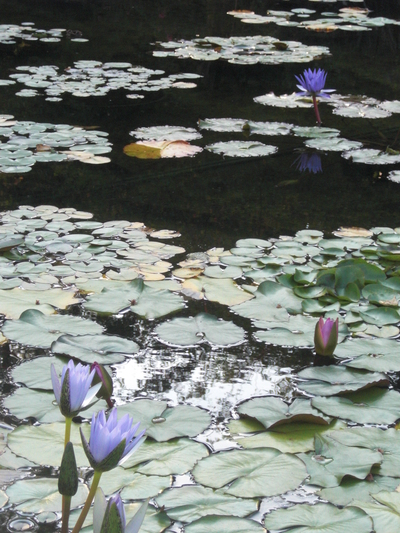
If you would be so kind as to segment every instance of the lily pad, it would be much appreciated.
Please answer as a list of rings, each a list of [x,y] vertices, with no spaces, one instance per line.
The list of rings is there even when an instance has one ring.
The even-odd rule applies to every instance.
[[[298,377],[307,380],[298,382],[298,388],[310,394],[324,396],[331,396],[337,394],[360,390],[375,386],[384,387],[388,387],[390,383],[387,375],[362,371],[351,371],[347,368],[332,365],[319,367],[310,367],[303,370],[298,373]]]
[[[82,361],[90,364],[96,361],[101,364],[111,364],[120,362],[124,360],[126,355],[134,354],[139,351],[139,346],[133,341],[116,336],[106,335],[81,335],[77,336],[69,335],[61,335],[51,346],[51,351],[56,354],[68,355]]]
[[[400,393],[393,390],[386,390],[375,387],[366,390],[349,394],[345,397],[318,397],[312,398],[311,402],[313,406],[329,416],[334,416],[353,421],[362,424],[392,424],[398,420],[400,416]]]
[[[194,317],[184,318],[176,318],[169,321],[165,322],[156,328],[155,332],[161,341],[175,345],[194,345],[202,342],[207,341],[214,345],[219,345],[228,346],[242,343],[245,339],[245,334],[243,329],[230,322],[218,319],[211,314],[201,313]]]
[[[360,501],[372,503],[376,503],[372,496],[382,491],[394,491],[398,485],[398,480],[395,478],[373,475],[370,480],[361,481],[353,478],[344,479],[339,487],[325,488],[317,492],[318,496],[338,506],[345,506]]]
[[[235,450],[214,454],[198,462],[192,472],[195,479],[198,483],[214,488],[221,488],[230,483],[224,490],[225,493],[246,498],[274,496],[296,488],[305,478],[307,474],[304,463],[294,456],[289,454],[282,454],[277,450],[270,448],[261,448],[252,450]]]
[[[381,493],[373,495],[374,503],[354,501],[353,505],[358,507],[368,514],[372,519],[376,533],[383,533],[389,530],[396,531],[400,526],[400,494],[397,492],[392,492],[382,491]]]
[[[328,531],[331,533],[348,533],[349,530],[357,531],[357,533],[369,533],[373,527],[371,519],[363,512],[359,509],[352,507],[340,509],[330,504],[322,504],[312,505],[305,504],[301,505],[297,505],[284,509],[277,509],[266,515],[264,523],[268,529],[277,530],[284,529],[289,533],[295,532],[308,533],[324,533]]]
[[[118,412],[123,414],[127,413],[135,420],[139,420],[144,428],[146,428],[146,435],[159,442],[167,441],[179,437],[193,437],[204,431],[211,424],[211,418],[208,412],[198,407],[187,405],[179,405],[169,408],[165,402],[144,399],[128,403],[118,408]]]
[[[237,498],[226,494],[221,491],[215,491],[209,488],[191,485],[169,489],[156,498],[157,504],[165,509],[170,519],[182,522],[192,522],[208,515],[230,515],[244,517],[256,511],[258,506],[257,501],[253,500]]]
[[[264,425],[266,429],[279,425],[294,422],[310,422],[317,424],[328,425],[331,419],[322,415],[310,405],[310,400],[296,399],[289,405],[279,398],[272,396],[265,397],[253,398],[242,403],[237,409],[238,413],[245,416],[255,418]]]
[[[64,309],[70,305],[79,303],[79,299],[75,298],[75,291],[60,289],[49,289],[45,291],[27,290],[23,290],[19,288],[14,288],[10,290],[0,290],[0,313],[11,319],[18,319],[24,311],[31,309],[35,309],[48,315],[56,312],[55,308]]]
[[[130,457],[123,464],[123,468],[135,467],[135,471],[146,475],[151,475],[166,476],[174,474],[183,474],[192,469],[195,463],[202,458],[208,456],[208,450],[203,444],[187,439],[183,438],[181,439],[174,439],[167,442],[152,442],[148,440]]]
[[[144,499],[156,496],[165,489],[170,487],[171,481],[170,476],[147,476],[127,470],[121,467],[117,467],[111,471],[106,472],[102,475],[101,482],[101,487],[106,495],[114,494],[116,491],[120,491],[122,499],[129,499],[133,500]]]
[[[185,526],[185,533],[222,533],[220,532],[229,533],[263,533],[265,530],[260,524],[252,520],[244,518],[232,517],[210,516],[205,516]]]
[[[310,483],[324,487],[336,487],[340,484],[344,476],[349,476],[364,480],[375,465],[380,465],[382,461],[382,454],[377,451],[373,451],[365,448],[351,447],[349,446],[344,449],[342,445],[324,435],[320,436],[315,436],[315,451],[305,454],[298,454],[298,457],[302,459],[305,463],[310,477]]]
[[[40,479],[25,479],[17,481],[6,489],[6,494],[8,495],[10,503],[16,504],[16,509],[21,512],[28,513],[53,512],[61,512],[62,506],[62,497],[58,490],[58,480],[54,478],[44,478]],[[88,487],[81,482],[78,486],[78,491],[73,498],[73,506],[75,507],[83,504],[87,498],[88,492]]]
[[[74,334],[100,334],[103,329],[100,325],[92,321],[68,315],[54,315],[46,316],[42,312],[32,309],[23,312],[18,320],[10,320],[6,321],[2,329],[3,334],[9,339],[23,344],[45,348],[50,348],[53,342],[65,333]]]
[[[235,157],[254,157],[267,156],[277,152],[278,148],[274,146],[264,144],[260,142],[242,141],[228,141],[224,142],[220,142],[209,145],[206,146],[206,149],[212,152],[226,156]]]

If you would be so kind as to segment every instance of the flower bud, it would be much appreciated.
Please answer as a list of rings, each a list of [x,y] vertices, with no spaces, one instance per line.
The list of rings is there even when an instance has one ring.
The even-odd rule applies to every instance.
[[[60,468],[58,483],[58,490],[61,495],[71,497],[75,495],[77,491],[78,487],[78,474],[73,445],[71,442],[68,442],[65,447]]]
[[[91,366],[90,370],[96,370],[93,378],[93,385],[100,383],[102,383],[100,390],[97,392],[96,396],[99,398],[103,398],[107,403],[108,407],[113,407],[113,401],[111,400],[111,396],[113,392],[113,383],[112,378],[102,364],[95,362]]]
[[[329,318],[326,319],[326,321],[321,317],[317,323],[315,329],[314,342],[317,355],[324,356],[332,356],[337,345],[338,341],[338,319],[334,320]]]

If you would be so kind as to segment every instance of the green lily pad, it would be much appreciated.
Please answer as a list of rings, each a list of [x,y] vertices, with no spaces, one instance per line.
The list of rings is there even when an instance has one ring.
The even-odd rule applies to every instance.
[[[353,505],[358,507],[364,511],[373,519],[374,529],[377,533],[383,533],[387,531],[396,531],[400,526],[400,494],[397,492],[392,492],[382,491],[381,493],[373,495],[374,503],[354,501]]]
[[[304,463],[294,456],[289,454],[283,454],[271,448],[248,450],[233,450],[212,455],[199,461],[191,472],[197,482],[213,488],[220,488],[230,483],[229,487],[224,489],[225,493],[247,498],[273,496],[296,488],[304,480],[307,475]]]
[[[17,481],[6,489],[6,493],[9,498],[9,502],[16,505],[16,509],[21,512],[30,513],[53,512],[61,512],[62,506],[62,497],[58,490],[58,480],[54,478],[44,478],[40,479],[25,479]],[[78,491],[72,500],[74,508],[85,503],[88,493],[88,487],[80,482],[78,486]]]
[[[11,340],[31,346],[35,346],[49,349],[53,342],[65,333],[70,334],[100,334],[103,329],[100,325],[92,321],[68,315],[52,315],[48,316],[37,310],[31,309],[23,312],[18,320],[7,320],[2,329],[4,336]]]
[[[339,487],[327,488],[322,489],[316,493],[318,496],[338,506],[344,506],[352,504],[356,501],[360,502],[361,501],[370,503],[374,502],[373,495],[382,491],[394,491],[398,485],[398,480],[399,479],[373,475],[370,480],[361,481],[353,478],[344,479]]]
[[[184,306],[183,298],[167,290],[156,290],[145,285],[142,280],[137,279],[123,285],[115,289],[103,289],[101,293],[90,295],[84,304],[84,308],[104,314],[115,314],[128,309],[142,317],[152,319],[161,317],[183,308]]]
[[[18,389],[11,395],[5,398],[3,405],[14,416],[20,419],[25,419],[31,417],[42,423],[61,422],[65,420],[57,404],[53,393],[45,391],[36,391],[23,387]],[[84,412],[85,417],[90,418],[92,414],[96,413],[101,409],[106,409],[108,404],[103,400],[99,400],[95,405]]]
[[[215,279],[204,276],[199,276],[199,277],[187,280],[182,284],[185,294],[193,294],[199,299],[205,297],[211,301],[218,302],[223,305],[233,305],[242,303],[253,298],[253,295],[242,289],[231,279],[226,278],[220,279]]]
[[[297,505],[284,509],[277,509],[266,515],[264,523],[268,529],[277,530],[285,529],[289,533],[347,533],[351,530],[360,533],[370,533],[373,527],[371,519],[363,512],[359,509],[352,507],[340,509],[330,504],[322,504],[312,505],[305,504],[301,505]]]
[[[118,408],[119,415],[127,413],[135,420],[140,421],[142,426],[146,429],[146,435],[159,442],[167,441],[179,437],[193,437],[204,431],[211,424],[211,418],[208,412],[198,407],[187,405],[178,405],[169,409],[166,403],[153,400],[142,399],[129,403],[124,404]]]
[[[239,444],[246,449],[253,448],[273,448],[277,449],[283,453],[295,453],[306,452],[314,450],[314,439],[315,435],[320,435],[325,433],[334,427],[339,429],[342,423],[336,421],[326,426],[319,424],[302,422],[283,425],[276,425],[272,430],[264,431],[252,436],[240,437],[236,439]]]
[[[366,390],[348,394],[347,397],[316,397],[311,400],[312,406],[320,410],[326,415],[338,417],[362,424],[392,424],[398,420],[400,416],[400,393],[393,390],[387,390],[374,387]]]
[[[121,498],[126,499],[135,500],[155,497],[166,488],[170,487],[171,481],[171,476],[156,476],[158,475],[147,476],[127,470],[121,467],[117,467],[111,471],[104,473],[101,478],[101,488],[107,496],[121,490]]]
[[[239,414],[257,419],[260,422],[268,429],[277,425],[295,422],[307,422],[318,423],[324,425],[328,425],[331,418],[323,416],[319,411],[311,407],[310,400],[296,399],[289,405],[279,398],[272,396],[253,398],[242,403],[237,409]]]
[[[120,362],[124,360],[126,354],[133,354],[139,352],[139,346],[133,341],[116,336],[106,335],[81,335],[77,336],[69,335],[61,335],[51,346],[51,351],[56,354],[68,355],[82,361],[90,364],[96,362],[103,364],[111,364]]]
[[[395,477],[400,477],[400,432],[396,429],[391,428],[384,430],[379,428],[367,427],[356,427],[335,431],[327,433],[330,438],[335,440],[339,443],[346,446],[354,446],[362,448],[367,448],[371,450],[379,450],[383,455],[382,462],[378,468],[374,469],[374,472],[382,476]]]
[[[48,315],[56,312],[55,308],[64,309],[70,305],[79,303],[79,299],[75,298],[75,294],[73,290],[57,289],[49,289],[45,291],[29,290],[23,290],[17,287],[10,290],[0,290],[0,313],[5,315],[8,319],[18,319],[24,311],[31,309],[35,309]]]
[[[354,391],[362,390],[373,386],[388,387],[390,383],[387,375],[356,370],[352,371],[345,367],[341,367],[333,365],[318,367],[310,367],[303,370],[298,373],[298,377],[307,380],[298,382],[298,388],[310,394],[324,396],[329,396]]]
[[[12,452],[29,460],[39,465],[47,465],[59,468],[64,449],[65,423],[55,422],[50,424],[45,424],[32,426],[22,425],[14,429],[8,436],[8,445]],[[72,423],[71,442],[73,443],[76,460],[78,466],[90,466],[86,457],[83,451],[78,426]],[[86,426],[85,428],[85,434],[89,433]]]
[[[185,533],[262,533],[265,531],[261,524],[249,519],[244,518],[219,516],[205,516],[193,522],[185,527]]]
[[[201,313],[194,317],[184,318],[176,318],[169,321],[165,322],[156,328],[155,332],[161,341],[176,345],[192,345],[207,341],[215,345],[221,345],[228,346],[242,343],[245,339],[245,334],[243,329],[230,322],[220,320],[211,314]]]
[[[189,485],[176,488],[169,489],[156,498],[157,504],[165,509],[170,519],[182,522],[192,522],[208,515],[231,515],[240,517],[244,517],[252,513],[257,511],[258,504],[256,500],[243,499],[228,495],[223,492],[200,486]]]
[[[324,487],[336,487],[340,484],[344,476],[350,476],[359,479],[365,479],[370,472],[373,466],[382,464],[382,454],[377,451],[373,451],[365,448],[351,447],[349,446],[345,448],[337,442],[324,435],[321,436],[315,435],[315,451],[306,454],[302,453],[297,456],[305,462],[310,478],[310,483]]]
[[[373,324],[380,326],[391,324],[397,324],[400,320],[400,316],[398,312],[394,309],[390,307],[379,307],[381,308],[372,309],[364,312],[360,312],[360,317],[368,323]]]
[[[293,294],[292,290],[282,286],[272,281],[267,280],[260,284],[257,290],[254,294],[255,298],[247,302],[237,305],[232,305],[232,310],[241,316],[254,319],[263,320],[287,320],[287,312],[291,312],[295,314],[302,312],[301,306],[302,300]]]
[[[39,389],[52,391],[53,390],[51,378],[51,364],[54,364],[57,374],[60,375],[63,367],[67,361],[58,357],[44,356],[46,357],[39,357],[25,361],[12,369],[11,374],[14,382],[23,384],[27,387],[35,389]]]
[[[362,355],[370,355],[374,357],[385,355],[393,355],[398,354],[398,342],[393,339],[384,339],[376,338],[364,339],[350,339],[338,345],[335,350],[335,356],[345,359],[352,358]],[[374,369],[375,370],[379,370],[378,368]]]
[[[183,438],[181,439],[174,439],[167,442],[152,442],[149,440],[145,441],[138,450],[123,463],[123,468],[135,467],[135,471],[146,475],[151,475],[166,476],[174,474],[183,474],[190,470],[197,461],[208,455],[208,450],[203,444],[187,439]]]

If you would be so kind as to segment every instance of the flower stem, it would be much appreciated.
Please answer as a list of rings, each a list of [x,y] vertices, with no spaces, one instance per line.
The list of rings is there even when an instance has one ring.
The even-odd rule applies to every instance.
[[[71,502],[71,496],[64,496],[63,494],[62,499],[62,524],[61,533],[68,533],[68,526],[70,510]]]
[[[71,429],[72,422],[72,418],[66,417],[65,420],[65,431],[64,448],[69,441],[70,441]]]
[[[86,501],[84,507],[83,507],[76,523],[71,533],[78,533],[80,530],[85,520],[88,513],[98,487],[100,479],[102,472],[98,471],[94,471],[94,475],[92,481],[90,490]]]
[[[312,96],[313,100],[314,108],[318,124],[319,125],[321,125],[322,124],[319,112],[317,99],[315,95]]]

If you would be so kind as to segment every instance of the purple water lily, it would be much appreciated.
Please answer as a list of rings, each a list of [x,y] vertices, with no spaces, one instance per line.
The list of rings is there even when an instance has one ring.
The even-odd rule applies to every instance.
[[[87,365],[83,365],[79,363],[75,366],[73,361],[71,360],[63,367],[61,377],[61,384],[53,363],[51,366],[51,375],[53,390],[61,412],[66,418],[71,418],[77,415],[81,411],[88,408],[91,404],[93,399],[101,386],[101,383],[92,387],[91,386],[95,370],[91,371]]]
[[[326,321],[321,317],[316,325],[314,339],[315,348],[317,355],[326,356],[332,356],[335,349],[337,345],[338,339],[338,319],[334,320],[329,318],[326,319]]]
[[[141,527],[148,505],[148,500],[143,503],[127,525],[123,503],[119,494],[110,497],[107,503],[107,501],[101,488],[97,488],[93,510],[93,533],[137,533]]]
[[[302,92],[296,93],[301,96],[308,96],[312,97],[317,120],[318,124],[321,124],[321,121],[318,108],[317,97],[330,98],[329,93],[335,91],[335,89],[324,89],[325,85],[327,73],[322,69],[305,69],[302,75],[295,75],[295,77],[299,83],[297,86]]]
[[[142,443],[145,439],[143,430],[136,437],[135,435],[139,427],[140,423],[133,425],[133,420],[128,414],[124,415],[118,422],[116,409],[113,408],[107,419],[104,411],[100,411],[97,415],[92,415],[91,430],[89,444],[86,440],[81,430],[81,437],[84,449],[87,456],[92,467],[95,471],[104,472],[110,470],[128,458]]]

